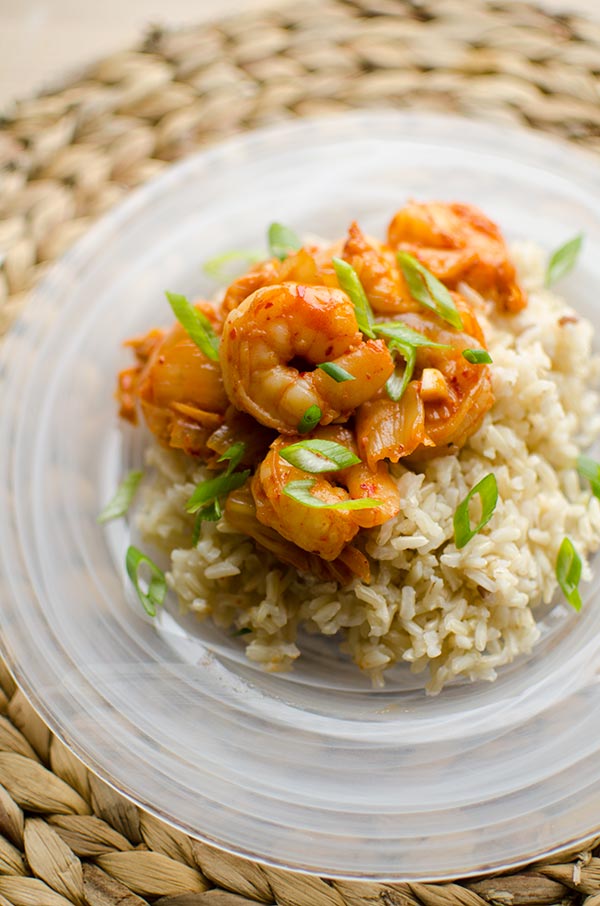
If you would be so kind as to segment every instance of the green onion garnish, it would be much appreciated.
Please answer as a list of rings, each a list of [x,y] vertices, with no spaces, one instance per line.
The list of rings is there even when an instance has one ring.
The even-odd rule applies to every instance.
[[[282,224],[275,222],[270,225],[268,229],[268,243],[271,256],[283,260],[287,257],[290,251],[295,251],[301,248],[302,244],[301,240],[294,231]]]
[[[307,433],[313,429],[319,423],[322,416],[321,409],[315,404],[314,404],[307,408],[298,425],[297,428],[298,433],[303,434]]]
[[[376,323],[374,326],[375,333],[380,336],[391,339],[416,347],[422,347],[446,349],[451,348],[450,345],[437,343],[431,340],[425,335],[411,329],[402,321]]]
[[[491,472],[474,486],[457,508],[454,517],[454,532],[455,544],[458,549],[462,548],[488,523],[495,509],[498,498],[498,489],[495,474]],[[481,501],[482,513],[480,521],[475,527],[471,528],[469,512],[469,504],[474,495],[479,495]]]
[[[370,338],[374,338],[374,315],[361,282],[354,268],[347,262],[335,256],[332,260],[340,287],[348,296],[353,304],[359,329],[365,335]]]
[[[243,485],[250,474],[250,470],[241,471],[230,474],[224,473],[214,478],[200,482],[189,499],[186,504],[186,511],[191,514],[196,513],[206,505],[212,503],[218,498],[227,494],[231,491],[235,490]]]
[[[353,381],[357,378],[340,366],[332,362],[325,362],[316,366],[320,369],[335,381],[339,383],[349,381]]]
[[[257,251],[245,250],[233,250],[215,256],[206,261],[203,266],[204,273],[216,280],[227,280],[232,276],[228,267],[233,262],[243,262],[246,264],[253,264],[259,262],[265,257],[263,253]]]
[[[493,361],[489,353],[487,350],[481,349],[465,349],[462,353],[463,357],[471,364],[489,364]]]
[[[316,483],[315,479],[290,481],[283,489],[284,494],[289,497],[306,506],[314,508],[337,510],[351,510],[371,508],[381,506],[383,502],[379,500],[363,498],[359,499],[351,499],[334,503],[326,503],[310,493],[311,489]]]
[[[243,627],[231,633],[231,637],[239,637],[252,633],[252,629],[248,627]]]
[[[410,345],[397,340],[390,340],[388,346],[393,359],[396,360],[399,354],[405,360],[405,366],[402,374],[398,374],[396,368],[386,383],[386,391],[390,399],[397,402],[401,399],[412,377],[416,362],[416,348]]]
[[[217,462],[227,462],[226,471],[214,478],[200,482],[187,502],[186,507],[187,513],[197,513],[192,536],[193,545],[197,544],[199,538],[202,521],[218,521],[222,514],[222,510],[219,498],[242,486],[250,474],[250,470],[239,472],[234,471],[240,463],[246,450],[246,444],[240,441],[233,444],[218,458]]]
[[[318,439],[308,439],[291,444],[279,451],[279,455],[285,460],[296,467],[310,473],[316,473],[337,471],[362,462],[354,453],[345,446],[336,442]]]
[[[596,497],[600,499],[600,464],[588,456],[580,455],[577,460],[577,470],[581,476],[589,480],[592,492]]]
[[[243,458],[246,448],[246,444],[241,441],[233,443],[218,459],[217,462],[228,462],[228,463],[225,475],[230,475],[237,467]]]
[[[134,546],[129,546],[126,553],[126,570],[135,588],[139,599],[148,615],[152,617],[156,616],[156,608],[163,603],[166,595],[167,585],[164,573],[151,559]],[[150,572],[150,579],[145,590],[141,587],[139,573],[140,567],[145,564]]]
[[[396,256],[412,296],[423,305],[434,312],[457,329],[463,329],[462,320],[453,299],[446,287],[409,252],[399,251]]]
[[[192,544],[195,548],[199,540],[202,523],[206,521],[214,522],[220,520],[222,513],[220,501],[216,499],[198,510],[194,523],[192,535]]]
[[[192,305],[185,296],[166,291],[167,298],[176,317],[191,338],[201,350],[207,358],[218,361],[219,356],[218,352],[219,340],[207,316]]]
[[[398,356],[394,354],[399,354],[404,358],[406,365],[401,376],[395,370],[386,383],[386,390],[390,398],[394,401],[399,401],[404,393],[413,374],[416,361],[416,351],[418,347],[451,348],[446,344],[441,344],[431,341],[428,337],[413,330],[401,321],[377,323],[374,326],[375,333],[388,339],[388,346],[394,359]]]
[[[134,497],[143,475],[143,471],[131,471],[125,478],[118,487],[113,497],[102,510],[97,517],[97,523],[104,523],[116,518],[123,516],[127,511]]]
[[[568,603],[577,611],[581,610],[582,602],[578,587],[582,570],[582,561],[569,537],[564,537],[559,549],[556,562],[556,577]]]
[[[578,234],[558,248],[551,255],[547,267],[545,278],[545,285],[549,287],[567,274],[574,268],[583,243],[584,234]]]

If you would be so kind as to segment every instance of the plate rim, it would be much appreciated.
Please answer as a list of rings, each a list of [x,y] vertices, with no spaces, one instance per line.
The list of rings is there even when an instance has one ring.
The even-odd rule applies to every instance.
[[[24,313],[17,323],[28,320],[30,311],[42,302],[47,290],[64,270],[79,273],[89,253],[108,232],[134,218],[138,210],[150,203],[155,193],[163,193],[188,170],[193,171],[199,158],[209,161],[240,145],[259,145],[274,135],[281,137],[305,132],[308,124],[320,127],[327,123],[376,122],[383,119],[410,122],[416,119],[434,124],[450,122],[477,132],[497,136],[499,128],[497,124],[471,120],[455,115],[407,112],[381,109],[376,111],[361,111],[330,117],[310,117],[243,133],[206,149],[201,150],[170,166],[147,183],[137,188],[94,223],[66,254],[56,261],[31,294]],[[91,755],[59,725],[13,659],[4,632],[0,630],[0,651],[24,696],[58,739],[90,770],[120,795],[170,826],[233,855],[240,855],[256,863],[278,867],[319,877],[323,872],[300,864],[292,866],[285,862],[263,858],[246,849],[235,847],[176,821],[132,792],[117,785]],[[541,849],[520,859],[459,874],[465,878],[479,876],[526,865],[543,857],[556,855],[594,838],[598,831],[598,826],[588,833],[551,849]],[[510,135],[523,134],[530,145],[535,141],[541,150],[560,147],[586,164],[586,171],[592,166],[600,186],[600,168],[593,154],[563,140],[551,138],[521,127],[512,128],[507,130]],[[358,871],[352,874],[326,874],[331,878],[375,880],[375,876]],[[457,878],[456,874],[433,874],[407,879],[411,881],[424,880],[445,881]],[[59,324],[66,310],[63,306],[52,320],[52,328]],[[586,180],[578,173],[569,175],[571,181],[585,186]],[[36,342],[46,326],[38,325],[30,336]],[[402,878],[376,875],[376,881],[398,882]],[[10,341],[7,336],[0,351],[0,362],[4,363],[7,357],[4,350]]]

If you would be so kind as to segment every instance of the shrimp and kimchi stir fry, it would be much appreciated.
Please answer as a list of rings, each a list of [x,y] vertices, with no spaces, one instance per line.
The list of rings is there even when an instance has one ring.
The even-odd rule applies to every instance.
[[[216,477],[199,485],[188,506],[198,522],[225,517],[233,529],[251,536],[257,544],[298,569],[346,583],[356,576],[369,581],[369,562],[361,549],[359,533],[397,516],[403,504],[389,465],[401,462],[411,469],[433,456],[455,453],[477,429],[494,401],[490,376],[490,358],[478,316],[492,306],[508,315],[527,305],[499,229],[476,208],[462,204],[410,202],[391,219],[386,244],[365,235],[353,222],[345,238],[329,246],[304,244],[288,229],[274,223],[269,232],[271,256],[253,266],[227,288],[219,305],[167,294],[178,320],[169,330],[155,329],[128,342],[137,362],[119,375],[120,416],[136,424],[138,410],[160,443],[203,461]]]

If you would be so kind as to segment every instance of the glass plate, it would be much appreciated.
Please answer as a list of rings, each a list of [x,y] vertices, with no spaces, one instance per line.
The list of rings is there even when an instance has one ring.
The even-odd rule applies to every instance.
[[[224,250],[260,246],[268,223],[276,218],[301,231],[338,236],[355,216],[367,230],[381,234],[392,213],[407,197],[460,199],[480,205],[513,238],[533,238],[550,249],[581,230],[587,238],[579,266],[560,288],[600,330],[600,180],[596,162],[569,147],[506,128],[432,116],[380,112],[296,123],[239,138],[173,166],[104,219],[51,271],[2,347],[3,401],[0,427],[2,650],[21,686],[55,733],[98,774],[139,805],[187,832],[251,858],[330,876],[416,879],[464,876],[519,863],[590,835],[600,818],[600,723],[598,578],[585,588],[585,606],[579,617],[558,604],[543,621],[543,638],[532,655],[503,670],[495,684],[455,685],[434,699],[424,694],[421,680],[397,670],[384,690],[376,691],[338,656],[336,643],[312,643],[297,670],[289,675],[266,675],[244,660],[241,640],[229,638],[211,625],[180,617],[172,600],[155,623],[143,615],[123,569],[129,529],[124,520],[100,528],[94,518],[126,470],[140,463],[145,436],[118,425],[113,396],[116,372],[127,360],[120,341],[168,318],[163,293],[168,288],[194,296],[214,291],[201,269],[202,261]]]

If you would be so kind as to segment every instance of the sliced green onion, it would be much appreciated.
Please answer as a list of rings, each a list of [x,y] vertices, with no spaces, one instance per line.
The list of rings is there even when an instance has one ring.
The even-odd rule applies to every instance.
[[[290,251],[295,251],[301,248],[302,244],[301,240],[294,231],[282,224],[275,222],[268,227],[268,242],[271,256],[283,260],[287,257]]]
[[[365,335],[370,338],[374,338],[374,316],[369,302],[361,282],[355,269],[347,262],[335,256],[332,260],[340,287],[348,296],[353,304],[359,329]]]
[[[568,603],[578,612],[582,609],[582,602],[578,587],[582,570],[582,561],[569,537],[564,537],[559,549],[556,562],[556,577]]]
[[[129,546],[126,553],[126,570],[135,588],[139,599],[147,614],[152,617],[156,616],[156,608],[163,604],[166,595],[167,585],[164,573],[150,558],[134,546]],[[150,579],[145,590],[141,587],[139,572],[141,565],[146,565],[150,572]]]
[[[97,523],[104,523],[116,518],[123,516],[127,511],[134,497],[143,475],[143,471],[131,471],[125,478],[118,487],[113,497],[102,510],[97,517]]]
[[[454,517],[454,532],[455,544],[458,549],[462,548],[488,523],[495,509],[498,498],[498,489],[495,475],[491,472],[474,486],[457,508]],[[479,495],[481,501],[482,513],[480,521],[475,527],[471,528],[469,512],[469,504],[474,495]]]
[[[216,280],[228,280],[231,275],[228,265],[234,262],[243,262],[246,264],[253,264],[259,262],[265,257],[264,254],[258,251],[244,250],[233,250],[215,256],[209,259],[204,263],[203,268],[204,273]]]
[[[240,441],[233,444],[218,458],[217,462],[228,462],[228,463],[225,475],[230,475],[237,467],[243,458],[246,448],[245,442]]]
[[[463,357],[471,364],[489,364],[493,361],[489,353],[487,350],[481,349],[465,349],[462,353]]]
[[[395,360],[398,354],[402,356],[405,362],[405,367],[401,375],[395,370],[386,383],[386,391],[390,399],[397,402],[401,399],[412,377],[416,362],[416,347],[402,342],[398,340],[390,340],[388,346],[393,359]]]
[[[280,450],[279,455],[285,460],[296,467],[310,473],[330,472],[343,469],[361,462],[360,458],[345,446],[336,442],[318,439],[307,439],[290,445]]]
[[[212,479],[206,480],[198,484],[196,488],[186,504],[186,511],[193,514],[218,498],[242,486],[250,474],[250,470],[230,474],[224,473]]]
[[[565,276],[574,268],[581,249],[584,237],[583,234],[578,234],[558,248],[551,255],[547,267],[545,278],[545,285],[549,287],[560,279]]]
[[[314,404],[307,408],[298,425],[297,428],[298,433],[303,434],[307,433],[313,429],[319,423],[322,416],[321,409],[315,404]]]
[[[332,362],[325,362],[316,366],[320,369],[335,381],[339,383],[349,381],[353,381],[357,378],[340,366]]]
[[[451,348],[449,344],[443,344],[437,343],[431,340],[425,335],[411,329],[403,321],[388,322],[376,323],[374,326],[375,333],[386,338],[397,340],[402,343],[416,347],[422,347],[446,349]]]
[[[236,637],[245,636],[243,635],[251,634],[253,630],[248,627],[243,627],[231,633],[231,637]]]
[[[462,320],[453,299],[446,287],[409,252],[399,251],[396,256],[412,296],[423,305],[434,312],[458,330],[463,328]]]
[[[588,456],[580,455],[577,460],[577,469],[580,475],[589,480],[593,495],[600,499],[600,464]]]
[[[207,358],[218,361],[219,356],[218,352],[219,340],[207,316],[190,303],[185,296],[166,291],[167,298],[176,317],[191,338],[201,350]]]
[[[250,474],[250,469],[239,473],[234,471],[242,460],[246,449],[246,444],[240,441],[233,444],[218,458],[217,462],[227,462],[226,471],[214,478],[199,483],[186,505],[187,513],[197,513],[192,536],[193,545],[197,545],[200,534],[202,521],[218,521],[222,514],[222,510],[219,498],[240,487]]]
[[[416,350],[421,347],[440,348],[451,348],[446,344],[441,344],[433,342],[425,335],[413,330],[401,321],[375,323],[374,328],[376,335],[385,337],[388,341],[388,346],[394,358],[394,353],[398,353],[405,359],[406,366],[401,376],[395,371],[386,383],[386,390],[390,398],[394,401],[399,401],[404,393],[413,374],[416,361]]]
[[[351,510],[372,508],[381,506],[383,502],[377,499],[369,499],[365,498],[342,501],[333,504],[324,502],[310,493],[311,489],[316,483],[316,479],[308,479],[306,480],[298,480],[290,482],[283,488],[283,493],[287,496],[306,506],[314,508],[337,510]]]
[[[216,499],[198,510],[194,523],[192,535],[192,545],[195,547],[198,543],[200,535],[202,523],[206,521],[214,522],[220,520],[222,513],[220,501]]]

